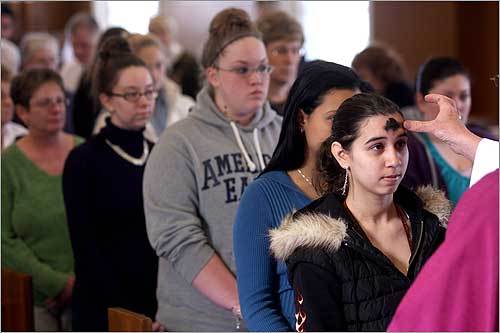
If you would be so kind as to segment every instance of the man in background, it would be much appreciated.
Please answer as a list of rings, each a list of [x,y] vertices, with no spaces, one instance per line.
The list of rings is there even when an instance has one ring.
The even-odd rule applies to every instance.
[[[74,58],[64,63],[61,69],[61,74],[64,84],[66,90],[71,93],[75,92],[84,68],[90,65],[96,45],[99,32],[99,28],[95,19],[91,15],[81,12],[72,16],[67,23],[65,29],[67,38],[70,42]]]
[[[270,65],[274,67],[273,72],[271,73],[268,97],[271,107],[281,115],[283,115],[284,107],[289,91],[297,75],[301,58],[303,54],[304,35],[300,23],[288,14],[282,11],[272,11],[257,19],[257,27],[262,33]]]

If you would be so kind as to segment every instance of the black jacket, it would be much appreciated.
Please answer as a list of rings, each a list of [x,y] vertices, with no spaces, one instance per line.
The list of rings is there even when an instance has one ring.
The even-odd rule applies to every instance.
[[[421,189],[418,194],[400,186],[393,199],[410,217],[413,244],[408,275],[402,274],[382,252],[373,246],[358,230],[343,206],[343,198],[334,194],[330,194],[315,201],[286,219],[279,229],[271,231],[271,249],[277,258],[287,262],[289,280],[295,291],[297,327],[297,331],[385,331],[400,301],[419,271],[444,238],[444,225],[450,213],[451,205],[442,192],[435,191],[429,187]]]

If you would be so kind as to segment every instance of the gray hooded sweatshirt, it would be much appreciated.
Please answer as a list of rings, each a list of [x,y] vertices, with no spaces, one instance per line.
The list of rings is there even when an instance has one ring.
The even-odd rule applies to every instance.
[[[251,123],[244,127],[232,123],[218,110],[206,87],[197,95],[197,102],[186,119],[180,121],[166,130],[152,151],[145,170],[144,181],[144,205],[149,239],[159,258],[159,265],[157,295],[158,305],[157,319],[170,331],[235,331],[235,320],[231,312],[215,305],[191,285],[194,279],[215,252],[235,274],[235,262],[232,249],[232,230],[239,201],[246,186],[259,174],[270,159],[278,140],[282,119],[266,103],[263,109],[259,110]]]

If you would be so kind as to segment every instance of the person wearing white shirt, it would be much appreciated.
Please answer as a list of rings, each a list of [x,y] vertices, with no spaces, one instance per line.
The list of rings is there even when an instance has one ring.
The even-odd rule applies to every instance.
[[[73,55],[73,59],[65,62],[62,67],[60,73],[62,77],[66,91],[73,93],[77,89],[84,67],[88,66],[92,60],[97,40],[99,29],[97,22],[93,17],[86,13],[81,12],[72,16],[66,25],[66,40],[70,42]]]

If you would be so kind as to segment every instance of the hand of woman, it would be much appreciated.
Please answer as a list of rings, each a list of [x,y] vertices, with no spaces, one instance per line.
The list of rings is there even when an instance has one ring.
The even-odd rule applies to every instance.
[[[56,298],[49,298],[44,301],[44,303],[46,308],[52,313],[57,313],[59,309],[58,303]]]
[[[75,279],[73,276],[69,276],[63,289],[56,297],[46,299],[44,302],[46,307],[49,311],[53,313],[57,313],[67,305],[71,300],[73,287],[74,285]]]
[[[160,322],[156,321],[154,323],[153,321],[152,327],[152,331],[155,332],[165,332],[166,330],[165,328]]]
[[[74,286],[75,280],[74,276],[70,275],[67,280],[66,284],[64,288],[61,292],[56,298],[59,308],[63,308],[68,305],[71,301],[73,288]]]

